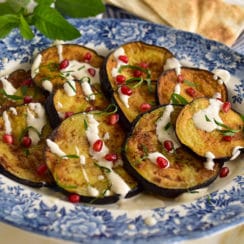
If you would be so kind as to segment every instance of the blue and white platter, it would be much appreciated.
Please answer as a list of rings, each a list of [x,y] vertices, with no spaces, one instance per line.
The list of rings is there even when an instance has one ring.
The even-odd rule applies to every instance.
[[[188,193],[188,196],[170,200],[142,194],[127,201],[122,201],[116,204],[103,206],[98,205],[78,204],[69,203],[59,192],[47,189],[35,189],[24,186],[0,175],[0,220],[4,222],[28,231],[65,240],[82,243],[97,243],[101,244],[118,243],[173,243],[214,234],[244,223],[244,159],[243,155],[231,162],[227,162],[231,173],[225,178],[219,178],[206,189],[200,190],[198,194]],[[105,56],[113,49],[127,42],[138,40],[148,43],[166,47],[185,65],[203,68],[210,70],[219,69],[224,69],[230,72],[232,81],[227,84],[229,99],[232,103],[232,107],[244,115],[244,56],[219,43],[205,39],[197,35],[172,29],[167,27],[138,20],[114,19],[87,19],[79,20],[70,19],[71,23],[75,25],[81,32],[82,36],[73,42],[95,49],[100,54]],[[0,41],[0,76],[4,75],[17,67],[29,68],[36,53],[51,45],[52,41],[47,39],[35,30],[35,39],[29,41],[23,40],[17,30],[12,32],[4,39]]]

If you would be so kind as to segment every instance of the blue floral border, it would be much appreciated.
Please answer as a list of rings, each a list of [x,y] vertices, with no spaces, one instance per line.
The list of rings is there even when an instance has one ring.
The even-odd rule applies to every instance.
[[[158,208],[152,211],[153,218],[157,220],[156,224],[152,226],[146,225],[143,215],[131,219],[128,213],[122,211],[114,215],[114,211],[80,205],[71,205],[60,200],[60,204],[51,203],[45,195],[11,181],[0,175],[0,220],[24,229],[44,235],[84,243],[141,243],[146,243],[150,241],[156,243],[171,243],[175,241],[201,237],[202,235],[211,234],[244,222],[244,176],[238,176],[226,188],[199,199],[191,203],[173,207]],[[113,49],[126,42],[140,40],[150,44],[160,45],[170,49],[179,59],[186,59],[198,67],[205,67],[211,70],[215,68],[227,68],[234,75],[241,78],[241,85],[234,87],[234,102],[242,104],[244,96],[244,56],[233,51],[226,46],[216,42],[207,40],[197,35],[142,21],[120,20],[98,20],[94,19],[78,20],[69,20],[80,29],[82,36],[74,42],[97,47],[103,45],[108,50]],[[49,46],[52,43],[35,30],[36,38],[30,42],[20,38],[18,31],[13,32],[6,38],[0,41],[0,48],[2,57],[6,57],[10,60],[19,59],[23,62],[32,62],[32,57],[35,52]],[[4,64],[0,60],[0,71]]]

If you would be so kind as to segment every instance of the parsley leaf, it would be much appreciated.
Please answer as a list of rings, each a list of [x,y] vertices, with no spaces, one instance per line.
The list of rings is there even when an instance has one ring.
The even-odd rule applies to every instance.
[[[34,23],[37,29],[46,36],[51,39],[70,40],[77,38],[81,36],[80,32],[66,20],[65,20],[59,12],[55,9],[45,5],[41,4],[35,8],[33,13],[34,15]]]

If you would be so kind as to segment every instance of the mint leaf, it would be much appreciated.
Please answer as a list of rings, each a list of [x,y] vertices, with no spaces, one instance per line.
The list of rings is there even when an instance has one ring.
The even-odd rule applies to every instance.
[[[20,11],[21,9],[26,8],[27,5],[29,4],[30,0],[7,0],[7,1],[9,5],[16,13]]]
[[[64,19],[60,13],[56,10],[48,6],[44,5],[41,4],[36,7],[33,12],[34,16],[33,21],[34,19],[34,24],[38,30],[46,36],[51,39],[67,40],[71,40],[77,38],[81,36],[80,32],[66,20]]]
[[[12,7],[10,6],[8,2],[3,2],[5,3],[0,3],[0,15],[10,14],[14,13],[14,11]]]
[[[69,16],[74,18],[87,17],[94,16],[100,13],[105,12],[105,7],[102,2],[101,0],[91,0],[87,1],[77,0],[56,0],[55,5],[56,9],[62,14],[66,16]]]
[[[34,35],[29,25],[26,20],[23,16],[24,15],[20,15],[20,32],[23,37],[28,40],[32,39],[34,36]]]
[[[17,15],[11,14],[5,14],[7,15],[0,16],[0,38],[2,38],[9,34],[10,31],[14,28],[18,27],[19,25],[19,19]]]

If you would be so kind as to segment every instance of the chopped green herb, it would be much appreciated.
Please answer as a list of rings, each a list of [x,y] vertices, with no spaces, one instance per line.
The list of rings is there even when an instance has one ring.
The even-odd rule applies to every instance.
[[[21,133],[18,139],[19,142],[21,142],[23,138],[27,133],[30,129],[31,130],[35,131],[38,136],[41,137],[41,133],[34,127],[33,126],[29,126],[25,128]]]
[[[182,96],[178,94],[174,93],[171,95],[171,100],[173,104],[180,105],[184,105],[188,104],[187,100]]]
[[[168,130],[171,126],[171,123],[169,122],[165,125],[164,130]]]
[[[23,96],[11,95],[7,94],[5,90],[4,89],[0,89],[0,94],[2,94],[6,97],[13,100],[23,100]]]
[[[88,124],[86,120],[84,118],[84,127],[86,131],[88,128]]]
[[[186,80],[182,81],[189,86],[192,87],[197,87],[197,84],[193,82]]]
[[[230,128],[230,127],[224,124],[219,122],[214,119],[214,122],[219,126],[225,129],[226,130],[218,130],[221,134],[225,135],[232,136],[236,133],[238,133],[240,130]]]
[[[76,88],[74,87],[73,86],[69,80],[66,81],[73,91],[76,93]]]
[[[207,115],[205,115],[205,118],[207,122],[211,122],[211,121]]]
[[[105,172],[106,173],[111,173],[111,169],[108,168],[100,165],[98,163],[94,163],[94,165],[95,165]]]
[[[75,154],[70,154],[61,156],[63,158],[71,158],[69,159],[75,158],[79,158],[79,156]]]

